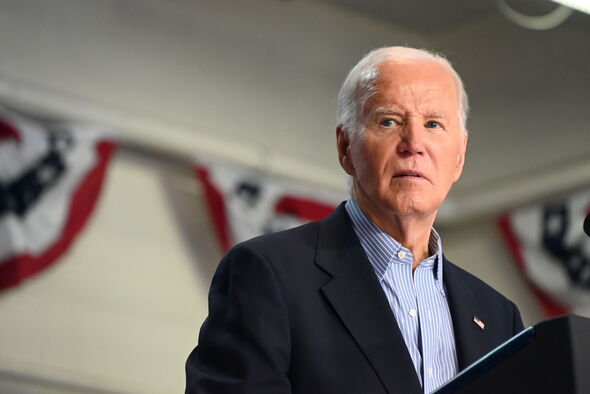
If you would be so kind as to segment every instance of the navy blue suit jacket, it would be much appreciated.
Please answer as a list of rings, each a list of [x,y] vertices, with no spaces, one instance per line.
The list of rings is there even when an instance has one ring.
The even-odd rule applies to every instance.
[[[290,230],[259,237],[237,245],[223,258],[213,279],[209,296],[209,314],[200,331],[199,344],[190,355],[186,363],[187,393],[250,393],[254,394],[313,393],[382,393],[413,394],[422,392],[417,375],[393,314],[376,276],[355,234],[350,220],[342,203],[328,218]],[[516,305],[475,277],[445,259],[443,276],[453,323],[459,366],[460,370],[524,328]],[[484,331],[473,322],[474,315],[485,323]]]

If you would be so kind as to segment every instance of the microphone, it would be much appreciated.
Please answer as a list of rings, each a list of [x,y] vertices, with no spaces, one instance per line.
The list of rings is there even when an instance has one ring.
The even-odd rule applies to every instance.
[[[586,235],[590,237],[590,212],[586,217],[584,221],[583,228]]]

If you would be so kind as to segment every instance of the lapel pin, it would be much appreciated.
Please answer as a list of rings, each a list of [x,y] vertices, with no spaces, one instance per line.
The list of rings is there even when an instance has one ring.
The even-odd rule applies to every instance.
[[[485,326],[484,322],[480,320],[477,316],[475,316],[473,317],[473,321],[480,329],[484,330]]]

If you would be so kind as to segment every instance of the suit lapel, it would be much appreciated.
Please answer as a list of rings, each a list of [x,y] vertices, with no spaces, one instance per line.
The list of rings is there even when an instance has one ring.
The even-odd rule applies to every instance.
[[[396,321],[375,274],[356,236],[342,204],[332,215],[323,221],[320,230],[316,263],[333,277],[321,290],[336,312],[374,369],[389,393],[420,393],[422,390],[404,341]]]
[[[477,306],[475,296],[472,292],[465,284],[460,269],[445,259],[443,268],[444,272],[443,277],[453,324],[459,370],[462,370],[475,361],[486,351],[486,342],[484,338],[487,332],[474,322],[474,316],[483,321],[488,321],[488,316],[481,310]]]

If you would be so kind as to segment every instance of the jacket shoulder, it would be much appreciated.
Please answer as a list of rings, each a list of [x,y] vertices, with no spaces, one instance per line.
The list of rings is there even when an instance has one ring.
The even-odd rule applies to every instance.
[[[450,261],[445,259],[445,263],[447,270],[447,274],[451,274],[457,276],[461,281],[464,284],[473,291],[475,296],[483,295],[495,298],[500,301],[511,302],[510,300],[490,285],[481,279],[455,264]]]
[[[451,262],[445,259],[445,275],[454,277],[452,279],[453,285],[459,285],[468,290],[475,304],[479,305],[484,310],[491,311],[494,316],[501,317],[512,327],[512,334],[517,333],[523,329],[523,325],[521,316],[517,306],[513,302],[491,286],[479,278],[463,269]],[[448,290],[453,292],[453,288]]]
[[[251,250],[264,254],[287,249],[300,248],[314,244],[317,238],[318,228],[318,222],[312,222],[289,229],[261,235],[239,243],[230,250],[240,250],[244,249]]]

